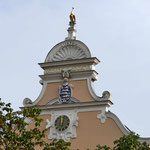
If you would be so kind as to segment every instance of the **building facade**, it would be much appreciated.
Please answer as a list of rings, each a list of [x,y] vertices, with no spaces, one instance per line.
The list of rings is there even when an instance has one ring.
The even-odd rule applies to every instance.
[[[67,142],[70,141],[72,146],[70,147],[74,150],[78,148],[82,150],[89,148],[90,150],[95,149],[96,145],[100,144],[103,145],[107,145],[113,148],[113,141],[119,138],[124,135],[128,135],[130,132],[121,122],[119,118],[116,115],[109,111],[109,107],[113,104],[111,100],[111,95],[108,91],[104,91],[100,97],[95,94],[92,84],[98,79],[97,77],[98,73],[95,71],[95,67],[100,61],[96,57],[92,57],[89,49],[83,42],[76,39],[75,32],[76,34],[75,24],[76,20],[72,10],[70,17],[70,24],[68,30],[68,37],[63,41],[54,46],[50,51],[46,57],[45,62],[39,64],[44,71],[43,75],[40,75],[42,87],[41,93],[36,100],[32,102],[29,98],[25,98],[23,102],[24,107],[36,106],[42,110],[40,117],[44,120],[41,126],[41,130],[42,129],[48,128],[45,139],[47,142],[51,142],[54,139],[62,139]],[[150,138],[140,138],[140,141],[146,141],[150,144]],[[30,123],[28,128],[31,128],[33,125],[30,119],[25,120]]]

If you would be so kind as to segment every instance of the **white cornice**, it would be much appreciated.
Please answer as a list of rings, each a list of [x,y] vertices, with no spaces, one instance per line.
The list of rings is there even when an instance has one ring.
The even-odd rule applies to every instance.
[[[36,107],[40,108],[42,110],[56,110],[60,109],[58,110],[65,109],[70,109],[85,108],[90,107],[94,108],[92,107],[98,108],[99,111],[100,109],[100,107],[110,107],[113,103],[109,100],[103,100],[105,101],[101,101],[85,102],[76,103],[62,104],[46,105],[36,105]],[[26,107],[21,107],[21,109],[23,109]]]
[[[40,67],[44,69],[48,67],[54,67],[63,66],[70,65],[68,66],[73,65],[87,64],[91,64],[95,65],[99,63],[100,62],[96,57],[92,57],[90,58],[78,59],[72,60],[58,61],[53,62],[39,63],[40,66],[42,66]]]
[[[82,112],[97,111],[101,111],[101,112],[97,117],[102,121],[100,122],[105,123],[106,118],[107,118],[105,114],[105,112],[107,112],[109,107],[113,104],[110,100],[105,100],[101,101],[87,102],[70,103],[68,104],[58,104],[46,105],[42,106],[40,105],[36,105],[36,107],[42,110],[41,115],[50,114],[52,114],[54,112],[59,112],[66,111],[68,112],[74,110],[77,112]],[[25,107],[19,107],[22,109],[29,107],[29,106]]]
[[[125,127],[117,116],[113,113],[109,111],[105,113],[106,115],[106,117],[113,119],[117,125],[123,133],[123,134],[128,135],[129,135],[131,131],[130,131]],[[141,142],[148,142],[146,143],[150,144],[150,138],[148,138],[140,137],[139,140]]]
[[[94,70],[87,70],[83,71],[71,71],[71,76],[69,80],[71,81],[72,80],[86,79],[90,77],[92,77],[93,80],[97,80],[97,77],[98,73]],[[58,82],[63,81],[62,74],[60,73],[53,73],[49,74],[41,75],[39,76],[43,79],[41,80],[52,82]]]
[[[128,135],[129,135],[130,131],[126,130],[128,129],[126,128],[125,127],[121,122],[119,118],[114,114],[112,112],[108,111],[107,113],[106,111],[106,116],[109,118],[113,119],[117,125],[123,133],[123,134]]]

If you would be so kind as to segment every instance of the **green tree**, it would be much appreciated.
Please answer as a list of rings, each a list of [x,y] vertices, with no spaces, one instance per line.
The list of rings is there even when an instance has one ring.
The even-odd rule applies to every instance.
[[[55,140],[51,143],[47,143],[42,139],[44,139],[46,130],[42,130],[41,132],[40,128],[39,128],[42,121],[43,120],[39,118],[39,114],[41,113],[41,110],[37,108],[33,107],[30,107],[25,109],[21,111],[13,111],[13,110],[10,103],[6,104],[0,100],[0,150],[34,150],[36,146],[44,147],[42,148],[45,150],[69,150],[68,146],[69,148],[70,143],[67,143],[62,140],[57,141]],[[25,122],[25,118],[31,118],[34,123],[34,128],[27,130],[27,128],[26,128],[28,124],[29,123]]]
[[[119,139],[114,141],[114,146],[115,144],[114,148],[111,148],[105,145],[106,146],[102,146],[98,145],[96,149],[97,150],[149,150],[149,145],[145,142],[141,143],[139,140],[139,135],[137,135],[133,132],[132,131],[129,135],[125,135]]]

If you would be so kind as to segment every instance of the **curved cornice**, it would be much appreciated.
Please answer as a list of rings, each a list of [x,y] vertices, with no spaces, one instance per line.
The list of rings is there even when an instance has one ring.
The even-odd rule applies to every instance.
[[[32,100],[28,99],[30,98],[25,98],[23,101],[24,108],[25,107],[35,106],[39,101],[40,101],[44,94],[46,90],[47,84],[47,82],[45,81],[41,81],[43,82],[42,89],[39,96],[38,97],[33,103]]]
[[[92,80],[94,77],[90,77],[87,79],[88,85],[88,89],[91,95],[95,100],[96,101],[109,100],[111,100],[112,97],[109,91],[105,91],[102,93],[102,97],[97,96],[92,85],[93,85],[93,81]],[[96,78],[97,77],[95,77],[95,78]]]
[[[50,51],[47,56],[45,60],[45,62],[50,62],[66,60],[71,59],[78,59],[87,58],[91,57],[91,54],[87,46],[82,42],[78,40],[66,40],[64,41],[63,41],[54,46]]]
[[[130,131],[128,130],[127,129],[122,123],[118,117],[113,113],[109,111],[105,113],[107,114],[105,115],[109,118],[110,118],[115,121],[115,122],[120,129],[123,133],[123,134],[128,135],[130,134]]]
[[[115,122],[124,135],[129,135],[131,131],[128,130],[125,126],[126,125],[123,125],[119,118],[113,113],[109,111],[105,113],[107,114],[105,115],[109,118],[110,118],[115,121]],[[140,137],[139,140],[141,142],[148,142],[146,143],[150,144],[150,138],[148,138]]]

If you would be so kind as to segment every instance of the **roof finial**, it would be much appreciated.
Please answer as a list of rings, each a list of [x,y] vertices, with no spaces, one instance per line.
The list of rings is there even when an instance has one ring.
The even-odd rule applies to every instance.
[[[74,8],[73,6],[72,9],[70,16],[70,21],[69,25],[72,27],[74,27],[74,26],[76,23],[76,18],[73,12]]]
[[[75,32],[76,34],[76,29],[74,27],[76,23],[76,18],[73,12],[74,8],[73,6],[72,9],[72,10],[70,14],[70,19],[69,26],[70,26],[67,31],[68,31],[68,38],[67,36],[66,40],[75,40],[76,39]]]

